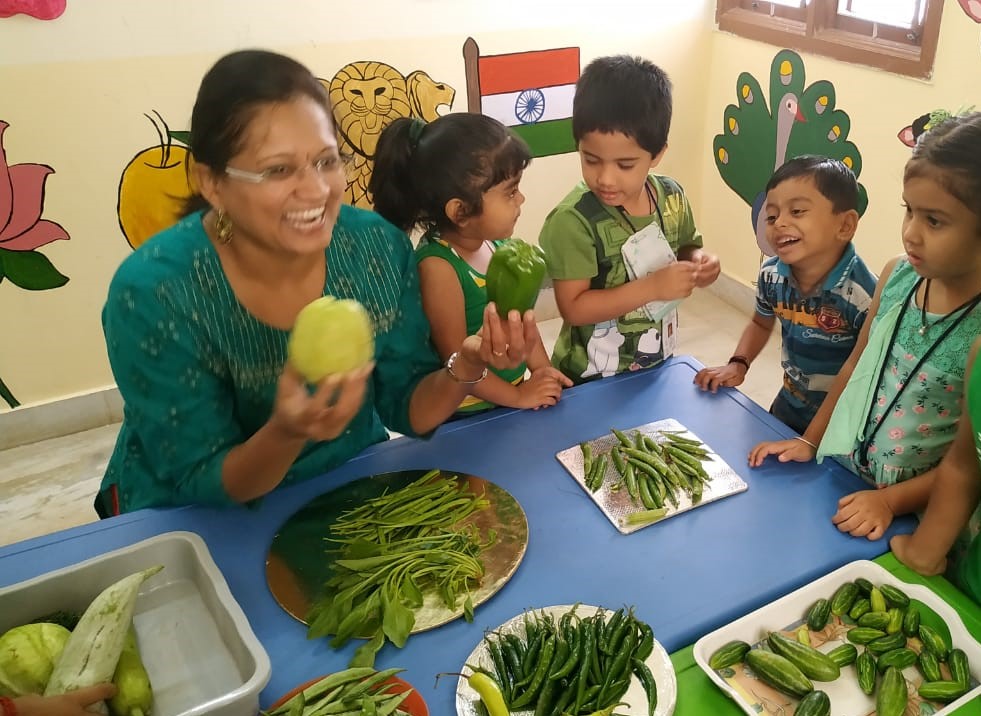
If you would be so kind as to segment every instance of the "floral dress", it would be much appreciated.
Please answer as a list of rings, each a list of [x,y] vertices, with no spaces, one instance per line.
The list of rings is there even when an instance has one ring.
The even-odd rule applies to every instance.
[[[916,305],[914,288],[920,279],[909,263],[904,260],[897,264],[882,292],[880,300],[880,313],[895,302],[909,301],[900,317],[895,336],[886,356],[886,362],[865,427],[867,451],[863,459],[861,442],[851,454],[849,468],[868,481],[880,486],[897,483],[923,473],[939,463],[954,437],[962,408],[960,401],[964,391],[965,358],[973,341],[981,332],[981,307],[969,307],[945,317],[928,313],[924,332],[920,308]]]

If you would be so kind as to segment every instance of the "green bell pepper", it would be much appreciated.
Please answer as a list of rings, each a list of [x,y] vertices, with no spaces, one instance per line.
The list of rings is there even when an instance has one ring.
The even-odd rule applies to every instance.
[[[486,288],[489,301],[495,302],[499,316],[504,319],[513,308],[522,314],[534,306],[546,272],[545,254],[540,247],[531,245],[519,239],[510,239],[497,248],[490,260],[486,275]]]

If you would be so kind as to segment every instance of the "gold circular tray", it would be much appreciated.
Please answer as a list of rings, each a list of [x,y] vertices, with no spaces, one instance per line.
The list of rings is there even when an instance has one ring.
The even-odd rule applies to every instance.
[[[335,554],[328,551],[332,524],[341,514],[385,493],[400,489],[423,476],[428,470],[406,470],[375,475],[354,480],[313,499],[286,520],[273,539],[266,563],[266,578],[272,595],[285,611],[304,624],[311,606],[319,597],[322,587],[331,576]],[[463,480],[474,494],[483,494],[489,501],[488,507],[473,514],[465,520],[476,525],[485,537],[490,529],[496,532],[496,541],[482,555],[485,571],[483,579],[471,596],[474,608],[486,601],[507,583],[522,560],[528,544],[528,525],[524,511],[512,495],[497,485],[480,477],[441,470],[438,475]],[[454,620],[463,614],[463,597],[455,610],[448,609],[437,594],[426,592],[423,605],[415,611],[415,622],[412,633],[428,630]]]

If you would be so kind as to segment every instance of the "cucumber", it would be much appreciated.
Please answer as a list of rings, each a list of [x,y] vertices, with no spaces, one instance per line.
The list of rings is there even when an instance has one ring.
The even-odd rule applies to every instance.
[[[879,589],[888,604],[893,607],[906,608],[910,601],[907,595],[901,589],[889,584],[880,584]]]
[[[929,650],[939,661],[946,661],[948,653],[948,647],[945,641],[935,629],[924,624],[921,624],[918,631],[919,637],[925,648]]]
[[[911,649],[907,647],[902,647],[884,653],[877,659],[877,669],[881,672],[891,666],[895,666],[901,670],[917,663],[917,654]]]
[[[794,716],[830,716],[830,700],[828,696],[825,692],[819,690],[815,690],[806,695],[800,702],[794,712]]]
[[[912,605],[908,607],[903,619],[902,629],[904,634],[908,637],[914,637],[918,636],[918,631],[921,619],[920,612],[916,607]]]
[[[870,600],[866,597],[859,597],[855,602],[849,611],[849,615],[852,619],[857,621],[863,615],[869,612],[871,609]]]
[[[878,587],[873,587],[869,596],[871,608],[872,611],[883,612],[887,612],[887,607],[885,599],[881,591]]]
[[[942,680],[942,675],[939,667],[939,663],[935,655],[924,647],[918,655],[917,665],[919,670],[923,676],[925,681],[938,681]]]
[[[140,586],[148,578],[163,569],[162,564],[130,575],[109,586],[93,600],[83,614],[56,664],[45,690],[45,696],[56,695],[110,681],[123,650]]]
[[[892,634],[902,632],[902,629],[905,613],[902,608],[892,607],[888,609],[887,614],[889,617],[889,621],[886,627],[887,633]]]
[[[834,594],[830,602],[830,610],[833,615],[840,616],[847,613],[853,605],[859,593],[858,587],[852,582],[846,582],[839,587]]]
[[[856,585],[859,589],[860,593],[867,597],[871,592],[871,591],[874,586],[869,580],[863,577],[860,577],[854,580]]]
[[[908,691],[905,679],[898,668],[891,666],[886,669],[876,694],[876,716],[903,716],[908,702]]]
[[[858,676],[858,682],[861,689],[865,694],[870,695],[874,693],[876,685],[876,661],[874,656],[865,649],[856,659],[856,668]]]
[[[833,681],[840,676],[840,667],[827,655],[810,646],[789,638],[778,632],[771,632],[768,636],[768,642],[773,651],[788,659],[806,676],[813,680],[826,682]]]
[[[792,662],[780,655],[759,649],[752,649],[745,655],[745,662],[762,680],[777,689],[792,696],[802,697],[813,690],[813,683]]]
[[[808,627],[814,631],[821,631],[826,625],[830,616],[830,602],[824,598],[819,598],[811,607],[808,612],[806,620]]]
[[[880,655],[893,650],[901,648],[906,646],[906,637],[901,633],[890,634],[874,639],[866,644],[866,648],[874,654]]]
[[[970,674],[968,658],[966,654],[962,649],[954,648],[949,652],[948,659],[948,666],[950,670],[952,679],[962,684],[965,688],[969,687],[971,678]]]
[[[734,640],[727,643],[715,651],[709,658],[708,663],[713,670],[717,670],[729,667],[742,661],[747,653],[751,648],[749,644],[743,641]]]
[[[842,644],[828,652],[827,656],[833,660],[839,667],[844,667],[853,664],[856,660],[858,654],[857,649],[852,643]]]
[[[796,631],[795,635],[798,642],[802,644],[807,646],[811,646],[810,632],[806,624],[802,624]]]
[[[918,687],[918,693],[922,698],[933,701],[938,701],[946,703],[957,699],[967,691],[967,687],[957,681],[945,680],[924,682]]]
[[[866,644],[878,638],[886,636],[885,632],[881,630],[865,627],[856,627],[849,630],[846,634],[846,639],[853,644]]]
[[[858,618],[857,623],[860,627],[868,627],[880,630],[885,631],[890,622],[890,617],[888,613],[869,611]]]

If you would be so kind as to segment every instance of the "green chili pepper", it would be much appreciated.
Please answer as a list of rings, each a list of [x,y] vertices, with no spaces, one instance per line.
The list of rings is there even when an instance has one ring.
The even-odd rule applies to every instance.
[[[512,308],[523,314],[534,306],[546,272],[546,267],[544,253],[540,247],[531,245],[519,239],[510,239],[496,249],[489,263],[486,275],[486,287],[488,299],[496,304],[499,315],[505,319]]]

